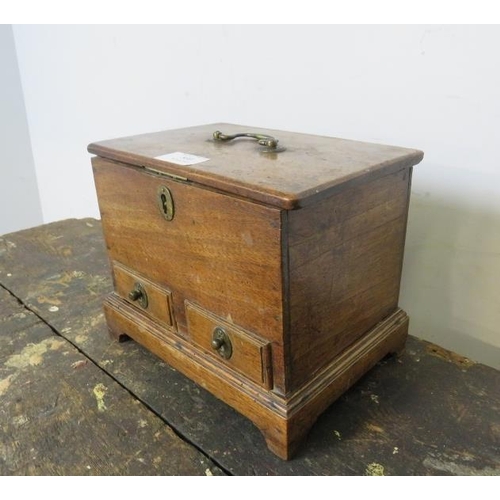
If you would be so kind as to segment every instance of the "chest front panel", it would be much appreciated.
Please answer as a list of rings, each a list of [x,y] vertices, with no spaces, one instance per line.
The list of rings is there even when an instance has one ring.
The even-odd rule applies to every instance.
[[[97,158],[93,160],[95,179],[105,236],[111,262],[128,268],[170,291],[174,317],[180,335],[188,335],[185,302],[187,300],[236,325],[272,342],[281,343],[282,333],[281,219],[279,210],[266,207],[243,200],[148,173],[143,169],[133,168]],[[173,207],[173,220],[167,220],[161,210],[161,188],[167,188],[171,194]]]

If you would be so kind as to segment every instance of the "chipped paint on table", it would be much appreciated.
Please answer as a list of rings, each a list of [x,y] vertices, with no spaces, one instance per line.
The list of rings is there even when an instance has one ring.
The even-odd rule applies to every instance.
[[[220,471],[211,460],[174,434],[164,422],[145,407],[67,341],[56,334],[34,314],[29,312],[6,290],[0,287],[0,475],[206,475],[208,470],[214,475],[221,475]]]

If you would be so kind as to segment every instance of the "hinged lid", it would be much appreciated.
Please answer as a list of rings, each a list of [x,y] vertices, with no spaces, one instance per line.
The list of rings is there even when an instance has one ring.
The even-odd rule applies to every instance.
[[[287,209],[299,208],[329,195],[346,183],[357,183],[420,163],[424,153],[417,150],[341,139],[227,124],[212,124],[196,127],[165,131],[98,142],[89,145],[88,151],[102,157],[146,168],[264,203]],[[230,141],[215,141],[213,135],[215,131],[230,134],[250,132],[275,137],[286,150],[281,152],[261,153],[262,146],[250,138],[240,138]]]

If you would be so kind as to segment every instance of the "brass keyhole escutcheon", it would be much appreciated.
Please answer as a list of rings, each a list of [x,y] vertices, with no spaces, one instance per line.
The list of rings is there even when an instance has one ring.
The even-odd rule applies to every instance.
[[[217,351],[222,358],[226,359],[230,359],[232,355],[232,344],[229,337],[225,331],[222,327],[216,327],[213,332],[211,345],[213,349]]]
[[[159,186],[157,196],[159,209],[166,220],[171,221],[174,216],[174,207],[173,198],[170,190],[165,186]]]
[[[146,291],[141,283],[136,282],[133,289],[129,292],[128,297],[131,302],[137,302],[145,310],[148,306],[148,297]]]

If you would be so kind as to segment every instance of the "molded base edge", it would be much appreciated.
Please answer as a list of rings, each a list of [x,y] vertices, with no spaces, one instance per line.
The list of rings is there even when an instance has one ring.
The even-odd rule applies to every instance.
[[[288,397],[284,398],[249,381],[198,349],[172,331],[148,318],[114,293],[105,298],[104,308],[110,333],[115,339],[120,340],[125,336],[131,337],[192,380],[247,417],[262,431],[270,451],[286,460],[292,457],[321,413],[381,359],[389,353],[398,353],[403,350],[408,330],[408,317],[403,310],[398,309],[374,327],[345,350],[308,382]]]

